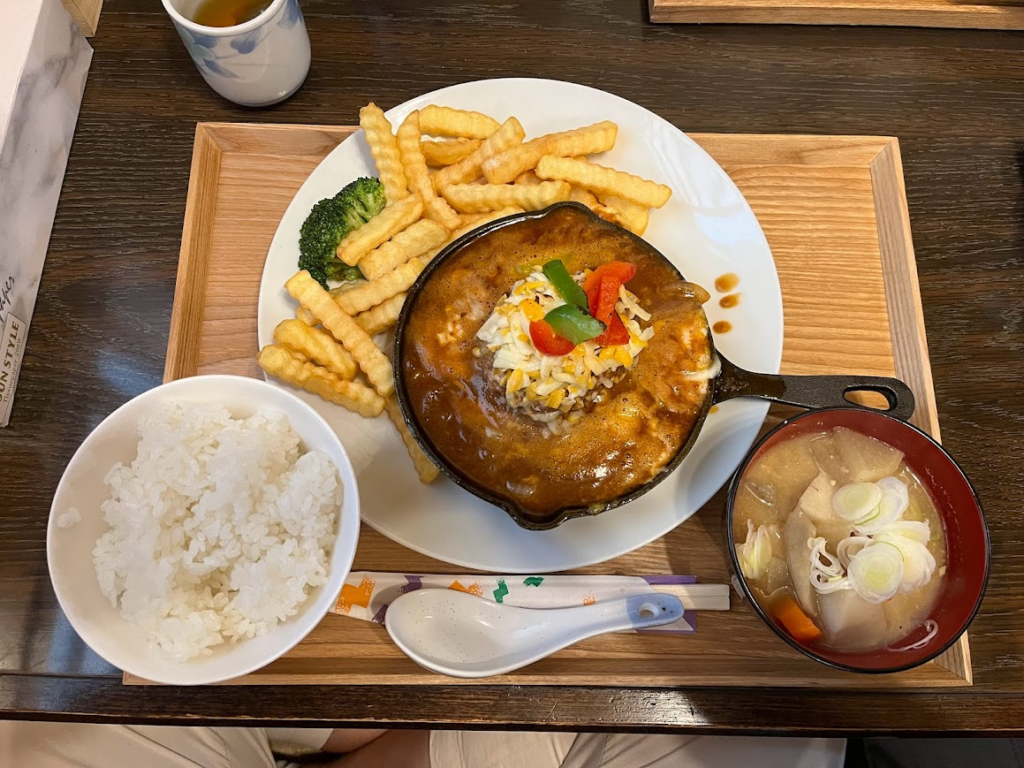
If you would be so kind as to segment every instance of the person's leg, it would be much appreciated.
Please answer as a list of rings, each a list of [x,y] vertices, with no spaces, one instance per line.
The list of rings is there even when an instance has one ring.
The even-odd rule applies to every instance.
[[[389,732],[385,729],[334,729],[322,748],[323,752],[343,754],[354,751],[365,746]]]
[[[458,731],[432,731],[430,738],[430,768],[559,768],[570,751],[576,737],[576,733],[531,732]]]
[[[266,737],[261,729],[170,726],[141,726],[13,721],[0,721],[0,766],[31,766],[35,768],[107,768],[112,765],[154,768],[182,768],[196,766],[203,768],[273,768],[274,762]]]
[[[431,768],[429,745],[430,731],[402,730],[389,730],[384,732],[356,750],[324,764],[324,768],[410,768]],[[447,765],[435,765],[434,768],[454,768]],[[345,736],[345,731],[334,732]],[[352,738],[348,736],[349,743]]]
[[[630,734],[580,734],[561,768],[730,768],[743,765],[755,765],[759,768],[842,768],[845,755],[845,739],[822,739],[771,737],[656,735]]]
[[[276,753],[291,757],[323,752],[335,754],[344,754],[360,748],[387,732],[383,729],[342,729],[320,728],[285,728],[271,727],[265,729],[272,750]]]

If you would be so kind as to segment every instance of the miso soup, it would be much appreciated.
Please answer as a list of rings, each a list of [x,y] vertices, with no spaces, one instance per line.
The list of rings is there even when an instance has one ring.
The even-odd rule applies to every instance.
[[[744,578],[762,609],[798,642],[845,651],[862,651],[898,645],[900,640],[926,622],[941,592],[946,568],[946,542],[942,520],[927,491],[904,462],[902,452],[869,436],[841,427],[829,431],[798,436],[772,446],[745,470],[734,504],[733,533]]]

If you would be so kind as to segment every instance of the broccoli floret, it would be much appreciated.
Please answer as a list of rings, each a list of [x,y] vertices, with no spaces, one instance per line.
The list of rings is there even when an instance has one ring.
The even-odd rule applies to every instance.
[[[386,201],[384,188],[379,179],[370,177],[362,177],[352,182],[345,187],[336,195],[335,199],[347,204],[346,218],[353,230],[357,228],[368,221],[385,207]]]
[[[382,210],[385,204],[383,185],[376,178],[360,178],[346,186],[335,197],[322,200],[315,205],[300,229],[298,268],[307,270],[324,288],[328,288],[328,280],[353,280],[363,278],[357,267],[350,267],[336,258],[336,248],[342,239]]]
[[[351,266],[334,257],[326,266],[326,276],[328,280],[339,282],[355,281],[365,278],[358,266]]]

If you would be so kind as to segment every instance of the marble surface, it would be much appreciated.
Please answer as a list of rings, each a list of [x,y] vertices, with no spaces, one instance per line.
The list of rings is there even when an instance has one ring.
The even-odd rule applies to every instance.
[[[22,0],[0,6],[0,426],[6,426],[43,265],[93,50],[59,0]]]

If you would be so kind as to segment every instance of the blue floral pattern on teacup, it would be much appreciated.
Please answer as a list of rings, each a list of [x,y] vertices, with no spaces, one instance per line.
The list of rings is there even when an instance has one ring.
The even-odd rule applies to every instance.
[[[284,11],[278,25],[285,29],[290,29],[296,25],[299,21],[303,19],[302,13],[297,0],[287,0]]]
[[[236,79],[240,76],[228,68],[223,64],[240,56],[245,56],[254,52],[269,33],[268,25],[264,24],[248,32],[231,38],[228,47],[230,51],[218,52],[218,41],[225,39],[207,35],[193,33],[183,27],[177,26],[178,31],[190,55],[198,67],[225,78]],[[304,19],[297,0],[286,0],[283,10],[278,16],[277,25],[284,29],[290,29]]]

